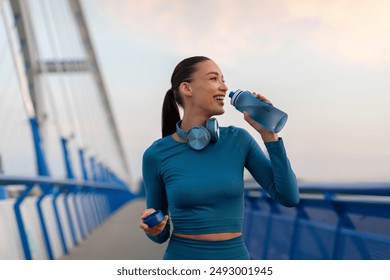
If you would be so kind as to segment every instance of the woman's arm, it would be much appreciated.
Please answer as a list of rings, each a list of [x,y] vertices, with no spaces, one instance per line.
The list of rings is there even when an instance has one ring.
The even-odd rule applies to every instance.
[[[170,225],[168,219],[168,205],[164,185],[159,175],[160,161],[155,150],[151,147],[147,150],[146,150],[143,156],[142,168],[143,180],[146,196],[146,208],[141,215],[140,228],[144,230],[148,237],[153,241],[160,244],[165,242],[170,237]],[[164,220],[159,224],[153,227],[149,228],[143,221],[147,216],[156,211],[157,210],[161,210],[165,216]]]
[[[295,175],[290,164],[284,145],[283,140],[275,133],[265,128],[260,124],[251,118],[248,113],[244,112],[244,118],[255,130],[259,132],[267,149],[269,156],[268,160],[255,140],[251,137],[249,150],[246,165],[247,168],[254,178],[271,197],[283,205],[289,207],[295,206],[299,203],[300,197]],[[266,102],[271,102],[266,98],[258,94],[256,96]]]

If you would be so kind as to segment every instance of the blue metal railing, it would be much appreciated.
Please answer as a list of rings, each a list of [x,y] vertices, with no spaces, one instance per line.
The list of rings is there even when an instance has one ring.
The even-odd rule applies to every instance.
[[[254,259],[367,259],[390,259],[390,183],[331,183],[311,184],[303,183],[299,184],[301,200],[298,206],[293,208],[285,208],[274,201],[254,183],[247,183],[245,195],[245,211],[244,238],[251,255]]]
[[[79,228],[82,238],[86,238],[86,233],[90,233],[120,207],[131,200],[137,197],[121,184],[110,182],[82,181],[71,179],[62,180],[43,176],[31,177],[19,177],[0,175],[0,189],[4,190],[10,188],[23,186],[23,190],[16,199],[13,206],[17,225],[24,254],[25,259],[32,259],[28,238],[23,217],[21,211],[21,206],[34,188],[40,187],[41,191],[41,195],[37,197],[36,206],[38,213],[47,255],[49,259],[54,259],[53,252],[41,204],[43,198],[48,197],[52,199],[52,204],[58,232],[64,255],[69,251],[64,237],[63,226],[64,221],[60,219],[58,208],[58,198],[60,194],[68,195],[72,194],[77,220],[71,218],[68,202],[68,200],[64,199],[65,208],[67,213],[66,218],[71,232],[73,245],[77,245],[75,233],[75,228]],[[87,229],[84,228],[83,224],[87,224]]]

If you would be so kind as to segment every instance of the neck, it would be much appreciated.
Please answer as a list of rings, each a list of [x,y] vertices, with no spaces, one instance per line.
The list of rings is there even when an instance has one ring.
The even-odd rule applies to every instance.
[[[195,126],[204,126],[206,122],[210,117],[198,115],[196,116],[192,116],[184,114],[181,124],[181,129],[185,130],[186,131],[190,129]]]

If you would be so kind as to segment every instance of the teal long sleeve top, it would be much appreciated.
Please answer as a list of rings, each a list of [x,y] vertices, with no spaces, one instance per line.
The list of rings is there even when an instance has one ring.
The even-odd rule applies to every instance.
[[[220,136],[218,141],[199,151],[191,149],[187,144],[174,140],[172,136],[168,136],[155,141],[144,153],[142,166],[147,208],[161,209],[164,214],[170,214],[174,232],[184,234],[203,234],[227,232],[241,232],[243,227],[244,207],[244,167],[248,170],[253,177],[272,198],[284,206],[292,207],[298,204],[300,198],[295,175],[292,169],[284,147],[282,138],[274,142],[265,142],[269,157],[266,156],[258,144],[246,130],[232,126],[220,128]],[[157,236],[148,236],[153,242],[164,243],[170,237],[170,223],[167,224],[163,231]]]

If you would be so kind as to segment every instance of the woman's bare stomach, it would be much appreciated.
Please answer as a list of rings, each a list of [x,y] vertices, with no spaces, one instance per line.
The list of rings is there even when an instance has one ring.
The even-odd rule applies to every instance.
[[[237,237],[241,236],[243,234],[240,232],[228,232],[224,233],[220,233],[204,234],[185,234],[173,233],[174,236],[191,239],[209,241],[219,241],[228,240]]]

